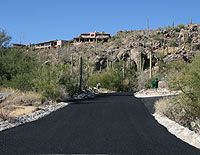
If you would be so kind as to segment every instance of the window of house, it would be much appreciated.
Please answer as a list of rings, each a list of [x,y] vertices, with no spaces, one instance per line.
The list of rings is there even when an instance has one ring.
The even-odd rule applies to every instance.
[[[50,42],[46,43],[45,42],[45,46],[49,46],[50,44]]]

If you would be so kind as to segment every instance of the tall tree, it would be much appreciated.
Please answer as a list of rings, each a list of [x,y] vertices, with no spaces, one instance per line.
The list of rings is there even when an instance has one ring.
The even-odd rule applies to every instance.
[[[0,28],[0,48],[8,46],[11,40],[11,36],[8,36],[6,31],[5,30],[1,30]]]

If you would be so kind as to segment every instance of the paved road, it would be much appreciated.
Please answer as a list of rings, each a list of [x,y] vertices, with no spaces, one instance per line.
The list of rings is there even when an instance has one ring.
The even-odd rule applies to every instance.
[[[0,133],[0,154],[13,154],[11,155],[20,154],[42,154],[80,153],[91,154],[98,153],[121,154],[148,155],[200,155],[200,150],[197,149],[183,142],[172,135],[163,127],[157,123],[154,119],[148,112],[141,100],[135,98],[131,96],[104,96],[102,97],[98,97],[93,100],[82,101],[78,103],[70,105],[51,114],[50,115],[39,120],[25,125],[4,131]]]

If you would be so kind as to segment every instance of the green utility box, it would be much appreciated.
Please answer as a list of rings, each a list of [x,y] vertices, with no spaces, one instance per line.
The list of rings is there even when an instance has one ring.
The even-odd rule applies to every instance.
[[[158,88],[158,78],[153,78],[152,81],[152,88]]]

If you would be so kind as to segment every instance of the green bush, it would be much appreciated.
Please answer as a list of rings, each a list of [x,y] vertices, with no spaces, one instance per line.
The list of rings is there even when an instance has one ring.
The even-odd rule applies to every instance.
[[[177,47],[179,45],[173,40],[171,41],[167,44],[171,47]]]
[[[37,78],[33,79],[34,87],[35,91],[38,91],[41,95],[42,93],[43,98],[49,100],[49,99],[53,99],[55,100],[59,99],[59,94],[57,90],[58,84],[59,86],[59,81],[63,73],[62,69],[59,68],[54,66],[41,66],[41,67],[37,69],[36,74],[35,72],[36,77]]]
[[[59,84],[63,85],[66,91],[67,92],[68,92],[70,96],[72,96],[77,93],[79,92],[79,87],[77,82],[76,84],[76,79],[75,77],[70,75],[71,74],[66,73],[64,74],[63,74],[59,82]]]
[[[152,37],[154,40],[160,40],[160,38],[159,34],[153,34]]]
[[[179,24],[178,23],[177,28],[180,30],[185,28],[185,25],[183,24]]]
[[[100,73],[96,73],[89,77],[88,82],[87,80],[87,85],[91,87],[95,87],[98,83],[101,83],[101,87],[104,88],[111,90],[118,91],[130,91],[135,90],[137,81],[135,67],[126,67],[125,69],[124,76],[123,78],[122,65],[124,63],[115,63],[113,69],[109,69],[106,71],[99,74]]]
[[[39,62],[27,54],[24,54],[23,51],[17,50],[15,50],[11,49],[13,50],[8,50],[0,53],[0,85],[1,87],[18,89],[22,91],[35,91],[41,94],[44,100],[57,100],[61,98],[61,95],[59,91],[59,86],[60,86],[64,87],[66,92],[67,92],[71,95],[76,92],[77,85],[76,87],[75,82],[70,76],[69,78],[69,70],[69,66],[65,65],[44,65]],[[64,77],[64,75],[68,75],[68,76],[65,76],[66,78],[62,78]]]
[[[94,74],[89,78],[87,83],[89,87],[90,86],[93,87],[97,85],[97,83],[101,83],[101,87],[104,88],[111,90],[118,91],[120,91],[122,88],[123,82],[122,84],[123,79],[121,73],[122,72],[119,72],[114,69],[110,69],[110,70],[104,72],[100,74],[96,73]]]
[[[199,83],[200,75],[200,55],[199,53],[193,58],[192,63],[188,64],[184,63],[180,63],[168,76],[170,80],[170,86],[172,90],[181,90],[182,94],[180,94],[177,98],[177,102],[184,107],[185,110],[193,117],[199,117],[200,115],[200,98],[199,94],[200,90],[200,81]]]
[[[25,54],[22,53],[22,51],[14,50],[7,50],[9,51],[1,52],[0,55],[0,85],[5,87],[9,87],[26,91],[32,90],[33,83],[32,82],[33,74],[36,68],[39,67],[40,64],[35,60],[29,56]]]

